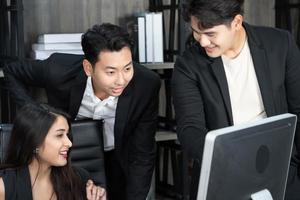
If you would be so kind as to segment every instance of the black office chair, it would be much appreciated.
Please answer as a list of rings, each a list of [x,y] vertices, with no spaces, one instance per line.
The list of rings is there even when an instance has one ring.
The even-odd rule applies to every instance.
[[[4,160],[6,153],[8,143],[10,138],[12,126],[12,124],[0,124],[0,163],[3,163],[4,161]]]
[[[84,168],[86,170],[90,173],[91,177],[97,185],[105,186],[105,181],[104,158],[103,148],[102,125],[102,121],[82,120],[84,121],[77,121],[72,123],[73,147],[72,145],[71,157],[72,165]],[[12,124],[0,124],[0,160],[2,164],[6,153],[6,149],[9,141]]]
[[[76,166],[81,167],[88,171],[96,184],[99,185],[105,186],[105,178],[103,142],[103,137],[102,132],[103,126],[103,122],[99,120],[98,121],[90,120],[85,120],[81,121],[76,121],[71,124],[72,127],[73,143],[71,154],[72,165]]]

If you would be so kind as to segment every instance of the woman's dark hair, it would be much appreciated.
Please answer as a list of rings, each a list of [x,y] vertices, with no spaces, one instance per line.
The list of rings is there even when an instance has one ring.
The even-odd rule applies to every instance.
[[[182,5],[182,14],[185,21],[190,22],[191,15],[195,17],[199,20],[198,28],[203,29],[211,28],[214,26],[223,24],[228,25],[233,19],[237,14],[243,14],[243,6],[244,0],[186,0]]]
[[[124,29],[116,25],[115,25],[108,23],[104,23],[100,25],[96,24],[91,28],[87,30],[87,32],[82,35],[82,38],[81,43],[85,57],[93,66],[98,60],[98,56],[100,52],[105,51],[118,51],[122,49],[123,47],[127,47],[131,49],[133,46],[133,41],[128,32]]]
[[[5,161],[5,166],[17,168],[20,167],[28,166],[36,155],[35,150],[42,145],[51,127],[56,121],[58,116],[62,116],[67,120],[69,127],[69,136],[72,142],[71,128],[69,118],[69,116],[65,113],[47,105],[26,104],[18,112],[13,125],[10,141],[8,145],[7,153]],[[84,192],[85,190],[85,182],[84,185],[79,177],[70,165],[70,156],[68,156],[68,161],[65,166],[57,167],[53,166],[51,172],[50,176],[57,199],[61,200],[86,199]]]

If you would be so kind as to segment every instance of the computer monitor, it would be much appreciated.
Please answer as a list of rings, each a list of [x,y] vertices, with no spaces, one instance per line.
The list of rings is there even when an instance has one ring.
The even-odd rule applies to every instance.
[[[296,121],[296,116],[291,114],[283,114],[263,119],[252,123],[229,127],[212,131],[206,135],[199,184],[197,200],[262,200],[283,200],[284,198],[286,184],[293,143]]]

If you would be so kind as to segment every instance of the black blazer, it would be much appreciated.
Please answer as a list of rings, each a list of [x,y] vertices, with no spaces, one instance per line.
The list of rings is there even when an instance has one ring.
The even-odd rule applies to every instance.
[[[172,88],[177,124],[177,133],[184,150],[188,152],[189,156],[196,160],[191,189],[191,199],[195,199],[198,190],[199,166],[201,162],[205,136],[208,131],[233,125],[232,113],[229,92],[225,73],[221,57],[215,58],[209,58],[199,44],[195,44],[185,51],[183,55],[176,60],[172,81]],[[300,118],[300,96],[299,92],[300,84],[300,53],[298,48],[293,40],[291,35],[286,31],[272,28],[251,26],[244,23],[248,39],[249,46],[263,102],[267,116],[271,116],[288,112],[296,114],[298,118],[295,136],[295,144],[290,166],[286,194],[286,199],[300,199],[299,186],[300,188],[299,173],[299,166],[300,144],[300,128],[299,124]]]
[[[149,189],[155,160],[155,134],[157,121],[158,107],[158,94],[160,86],[160,80],[157,74],[140,65],[134,63],[134,74],[132,79],[119,98],[116,111],[115,128],[115,149],[118,155],[127,178],[127,191],[128,199],[145,199]],[[86,85],[87,77],[84,72],[82,66],[83,56],[66,54],[54,54],[46,60],[42,61],[24,61],[12,63],[5,67],[4,74],[7,86],[15,99],[18,105],[22,105],[26,102],[33,100],[26,90],[26,86],[33,86],[45,88],[47,95],[49,104],[55,107],[60,108],[67,111],[74,120],[79,109]]]
[[[201,160],[205,136],[208,131],[233,125],[232,113],[229,92],[225,73],[221,57],[215,58],[209,58],[199,44],[195,44],[188,49],[182,56],[177,59],[173,75],[172,86],[177,123],[178,123],[177,132],[181,143],[188,152],[191,157]],[[263,102],[267,116],[271,116],[288,112],[298,115],[298,119],[295,139],[295,143],[298,148],[298,156],[300,147],[300,128],[299,124],[300,104],[300,96],[299,92],[300,84],[300,52],[290,34],[286,31],[272,28],[251,26],[245,23],[243,24],[247,34],[249,46],[253,61]],[[299,161],[295,153],[292,159],[292,164],[298,165]]]

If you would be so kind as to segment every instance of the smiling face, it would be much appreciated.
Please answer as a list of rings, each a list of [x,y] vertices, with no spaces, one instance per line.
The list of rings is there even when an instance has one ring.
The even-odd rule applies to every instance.
[[[208,56],[214,58],[223,55],[230,57],[234,57],[235,55],[239,53],[240,47],[243,40],[242,35],[244,35],[244,30],[242,26],[242,15],[237,15],[229,24],[225,24],[213,26],[212,28],[202,29],[199,28],[199,20],[195,17],[191,15],[191,27],[193,32],[193,36],[198,43],[204,48]]]
[[[68,134],[69,130],[69,126],[66,119],[62,116],[57,116],[56,120],[49,130],[47,135],[43,143],[39,148],[38,156],[40,161],[50,166],[63,166],[67,164],[68,153],[69,149],[72,145],[71,141],[69,139]]]
[[[130,49],[128,47],[124,47],[119,51],[103,51],[99,53],[98,60],[93,67],[89,61],[85,59],[83,62],[83,64],[86,75],[91,77],[93,86],[94,92],[97,97],[102,100],[110,96],[114,96],[115,97],[120,96],[133,77],[134,70],[133,69],[132,57]]]

